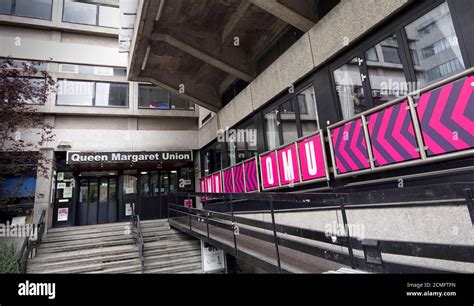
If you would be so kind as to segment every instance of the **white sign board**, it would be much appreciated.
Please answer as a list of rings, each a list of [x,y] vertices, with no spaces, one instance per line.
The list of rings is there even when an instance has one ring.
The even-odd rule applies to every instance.
[[[68,219],[68,208],[58,208],[57,222],[58,221],[67,221]]]
[[[226,266],[225,260],[225,256],[223,250],[220,250],[208,244],[201,240],[201,248],[202,260],[203,272],[206,273],[219,272],[225,270]]]
[[[133,203],[126,203],[125,206],[125,216],[131,216],[133,213],[132,207]]]

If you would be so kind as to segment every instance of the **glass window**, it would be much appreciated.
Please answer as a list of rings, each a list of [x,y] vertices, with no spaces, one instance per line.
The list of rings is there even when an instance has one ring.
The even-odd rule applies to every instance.
[[[96,83],[96,106],[111,106],[124,107],[128,105],[128,84],[108,83]]]
[[[450,12],[448,5],[446,2],[439,6],[407,26],[405,28],[409,42],[412,58],[415,65],[417,79],[421,87],[424,87],[463,70],[465,68]]]
[[[142,108],[170,109],[168,91],[155,86],[139,85],[139,107]]]
[[[105,6],[99,6],[99,26],[109,27],[114,28],[118,28],[119,26],[119,8],[115,7]]]
[[[19,16],[42,19],[51,20],[52,8],[52,0],[16,0],[15,6],[15,10],[14,14]],[[9,2],[11,1],[6,1]]]
[[[404,70],[400,59],[398,42],[396,35],[392,35],[387,38],[369,50],[365,53],[367,59],[372,49],[379,50],[383,55],[378,62],[367,61],[368,74],[372,91],[372,95],[375,106],[382,104],[400,97],[408,93],[408,85],[406,81]]]
[[[189,101],[177,95],[170,93],[170,101],[171,109],[193,110],[194,110],[194,104],[189,102]]]
[[[161,192],[169,192],[170,183],[169,172],[161,172],[160,177],[161,186],[160,189]]]
[[[367,61],[372,61],[377,62],[379,60],[378,57],[377,51],[375,47],[371,47],[366,53],[365,56]]]
[[[342,66],[334,71],[334,77],[336,85],[336,90],[344,119],[347,119],[367,109],[367,104],[363,87],[357,58],[354,58],[348,63]]]
[[[283,139],[283,144],[287,144],[294,141],[298,138],[298,134],[296,122],[296,113],[295,113],[293,100],[290,99],[279,106],[280,115],[280,119],[282,131]]]
[[[152,196],[155,197],[159,196],[160,191],[159,189],[158,172],[154,171],[152,172],[151,173],[151,188]]]
[[[124,175],[123,178],[123,194],[137,194],[137,178],[136,176],[128,175]]]
[[[94,82],[61,80],[58,80],[57,103],[59,105],[64,105],[87,106],[93,106],[94,94]]]
[[[107,204],[108,202],[108,183],[107,179],[101,179],[99,193],[99,203]]]
[[[177,171],[173,170],[174,171],[170,171],[170,192],[176,191],[178,190],[178,186]]]
[[[110,180],[109,178],[109,188],[108,193],[109,191],[108,197],[109,201],[112,201],[117,199],[117,183],[115,178],[111,178]]]
[[[98,8],[96,4],[84,3],[71,0],[65,0],[64,5],[63,21],[68,22],[84,24],[91,25],[96,25],[97,21],[97,10]]]
[[[13,0],[3,0],[1,1],[0,2],[0,14],[11,14],[12,12],[12,4]]]
[[[277,110],[274,110],[264,115],[265,125],[265,136],[267,149],[270,150],[274,149],[279,146],[280,146],[279,129],[279,124],[277,116]]]
[[[140,176],[140,188],[141,192],[140,192],[142,197],[150,197],[152,193],[151,191],[152,191],[150,187],[150,177],[148,173],[147,172],[143,172]]]
[[[302,131],[302,136],[306,136],[317,131],[318,129],[318,119],[317,108],[316,104],[315,91],[313,85],[297,94],[297,99],[299,111],[300,119],[300,123]]]

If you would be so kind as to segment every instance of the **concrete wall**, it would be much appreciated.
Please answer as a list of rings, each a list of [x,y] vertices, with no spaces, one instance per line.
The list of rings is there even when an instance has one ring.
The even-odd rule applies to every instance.
[[[217,129],[233,125],[265,104],[316,68],[328,61],[331,57],[349,47],[353,42],[375,26],[408,4],[411,0],[343,0],[308,32],[301,37],[298,41],[263,72],[243,91],[228,104],[217,114],[219,125],[204,126],[200,132],[200,147],[204,146],[216,137]],[[210,137],[213,133],[214,138]]]
[[[472,233],[472,226],[467,207],[463,206],[451,207],[401,208],[373,209],[347,210],[348,225],[356,231],[350,235],[366,239],[407,241],[433,243],[465,245],[474,245],[474,237]],[[326,232],[335,228],[334,224],[343,225],[341,212],[331,211],[321,211],[319,212],[285,213],[279,213],[275,215],[276,223]],[[467,273],[474,273],[474,264],[432,259],[385,254],[381,255],[384,261],[397,262],[413,265],[419,265]],[[267,214],[244,214],[243,217],[271,222],[271,216]],[[346,252],[345,248],[330,245],[323,243],[315,243],[305,239],[304,242],[325,247],[340,252]],[[363,252],[356,251],[355,254],[363,257]],[[294,238],[289,235],[285,238]]]

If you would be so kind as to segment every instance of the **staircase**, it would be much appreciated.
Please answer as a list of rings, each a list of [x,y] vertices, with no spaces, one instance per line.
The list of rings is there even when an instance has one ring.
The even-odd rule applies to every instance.
[[[28,260],[27,273],[141,273],[141,266],[137,247],[130,231],[129,222],[51,229],[43,239],[35,257]],[[171,229],[167,220],[152,220],[150,221],[141,221],[141,226],[144,243],[145,273],[202,273],[200,242],[176,230]]]

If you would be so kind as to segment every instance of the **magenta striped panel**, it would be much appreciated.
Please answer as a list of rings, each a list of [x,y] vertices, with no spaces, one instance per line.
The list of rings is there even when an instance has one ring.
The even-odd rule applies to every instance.
[[[368,126],[372,149],[375,160],[375,166],[382,166],[420,158],[420,154],[418,148],[413,126],[413,122],[408,107],[408,102],[405,101],[368,116]]]
[[[255,159],[249,161],[244,163],[245,181],[245,188],[246,192],[252,192],[257,191],[259,190],[258,177],[257,163]]]
[[[427,155],[432,156],[474,148],[474,76],[469,76],[425,93],[417,101],[418,105],[417,110],[423,137],[425,144],[428,148]]]
[[[334,149],[334,153],[336,161],[337,171],[340,174],[353,172],[370,168],[365,138],[361,119],[357,119],[342,126],[332,130],[332,144]]]
[[[233,169],[234,181],[234,192],[239,193],[243,193],[245,192],[244,179],[244,175],[243,164],[231,168]]]
[[[234,192],[233,181],[233,175],[232,168],[230,168],[223,171],[224,187],[223,185],[224,191],[224,193],[232,193]]]

